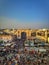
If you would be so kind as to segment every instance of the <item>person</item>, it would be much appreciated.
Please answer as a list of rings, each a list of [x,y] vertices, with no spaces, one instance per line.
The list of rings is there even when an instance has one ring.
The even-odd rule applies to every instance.
[[[41,61],[42,60],[38,59],[38,65],[40,65]]]
[[[41,63],[43,63],[43,59],[42,57]]]
[[[20,65],[20,61],[17,61],[17,64]]]
[[[46,65],[47,61],[46,56],[44,59],[44,62]]]
[[[15,65],[15,63],[13,59],[11,65]]]
[[[30,65],[30,62],[31,64],[29,57],[27,60],[27,64]]]
[[[11,61],[9,59],[8,64],[9,65],[11,65]]]

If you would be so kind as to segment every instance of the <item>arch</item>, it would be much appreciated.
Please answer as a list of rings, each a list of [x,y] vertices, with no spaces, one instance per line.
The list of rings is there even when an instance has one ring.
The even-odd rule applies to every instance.
[[[21,39],[24,39],[24,41],[27,37],[27,33],[25,32],[21,32]]]

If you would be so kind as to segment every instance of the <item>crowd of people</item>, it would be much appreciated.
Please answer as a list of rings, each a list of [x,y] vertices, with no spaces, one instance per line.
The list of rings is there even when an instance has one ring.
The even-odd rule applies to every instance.
[[[4,47],[7,49],[4,51],[0,51],[1,52],[5,52],[7,54],[3,54],[3,55],[1,58],[1,55],[0,55],[1,59],[3,57],[4,59],[1,60],[0,58],[0,65],[37,65],[46,64],[47,65],[47,61],[48,63],[47,58],[49,53],[48,52],[44,53],[42,51],[42,53],[39,51],[37,52],[33,50],[32,51],[28,51],[25,47],[23,49],[23,46],[21,51],[21,48],[17,47],[19,48],[16,48],[17,43],[15,46],[11,48],[12,47]],[[8,55],[11,55],[9,54],[14,54],[12,56],[8,57]],[[21,43],[22,43],[22,42],[21,41]],[[17,51],[16,52],[16,50],[17,50]]]

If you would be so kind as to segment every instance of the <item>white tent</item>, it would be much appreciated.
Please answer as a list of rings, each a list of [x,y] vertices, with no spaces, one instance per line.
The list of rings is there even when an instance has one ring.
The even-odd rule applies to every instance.
[[[46,49],[39,49],[40,52],[46,52]]]

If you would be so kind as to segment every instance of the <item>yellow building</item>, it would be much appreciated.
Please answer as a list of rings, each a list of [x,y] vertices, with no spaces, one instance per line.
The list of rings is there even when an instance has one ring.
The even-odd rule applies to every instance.
[[[45,29],[41,29],[36,32],[36,37],[46,42],[49,42],[49,30]]]
[[[38,38],[45,41],[45,42],[49,42],[49,28],[48,30],[46,29],[39,29],[37,30],[33,29],[35,30],[29,29],[15,29],[9,30],[11,29],[6,29],[3,31],[11,34],[17,35],[17,38],[21,38],[23,31],[26,35],[26,38],[29,39]]]
[[[0,39],[6,41],[11,41],[12,40],[12,36],[10,35],[6,35],[2,34],[4,35],[0,35]]]
[[[12,31],[7,29],[3,31],[11,34],[17,35],[17,38],[21,38],[22,33],[26,33],[26,35],[27,39],[30,39],[34,36],[30,35],[34,32],[36,32],[36,30],[28,29],[16,29],[18,30],[14,29]]]

